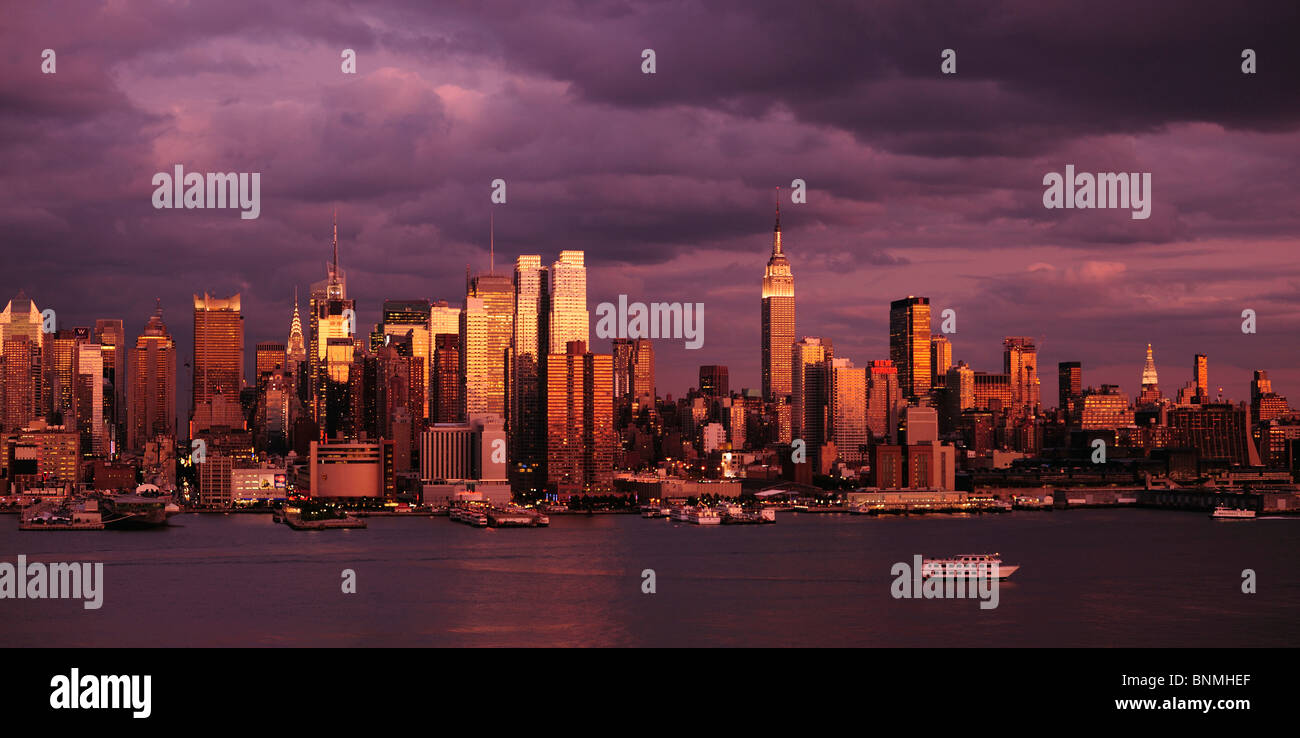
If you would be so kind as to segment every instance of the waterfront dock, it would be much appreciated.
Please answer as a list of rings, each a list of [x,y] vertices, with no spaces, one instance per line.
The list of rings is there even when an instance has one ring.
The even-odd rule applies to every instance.
[[[848,512],[858,515],[973,514],[1010,512],[1013,506],[1010,502],[996,499],[990,495],[953,491],[915,489],[911,490],[864,490],[849,493]]]
[[[453,521],[481,528],[491,527],[495,528],[522,527],[532,528],[549,526],[549,517],[534,509],[508,505],[504,506],[470,502],[455,504],[449,508],[448,517]]]
[[[40,502],[21,511],[18,527],[20,531],[94,531],[103,530],[106,525],[95,501],[76,503],[65,500],[50,500]]]
[[[320,517],[316,516],[306,516],[300,511],[286,511],[282,516],[283,523],[288,527],[294,530],[315,530],[336,529],[367,528],[367,522],[363,519],[344,514]]]

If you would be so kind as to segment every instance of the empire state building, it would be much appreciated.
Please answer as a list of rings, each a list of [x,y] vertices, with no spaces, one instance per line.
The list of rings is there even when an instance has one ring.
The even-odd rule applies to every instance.
[[[788,396],[792,390],[792,349],[795,339],[795,310],[794,281],[789,262],[782,249],[778,195],[772,252],[765,270],[762,289],[762,390],[765,401]]]

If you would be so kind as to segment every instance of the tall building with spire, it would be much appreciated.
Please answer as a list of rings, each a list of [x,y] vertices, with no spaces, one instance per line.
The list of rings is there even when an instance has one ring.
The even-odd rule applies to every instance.
[[[291,428],[308,405],[308,390],[309,384],[307,370],[307,345],[300,313],[297,287],[294,289],[294,304],[288,336],[285,343],[284,366],[288,384],[290,415],[289,423]]]
[[[339,342],[343,340],[352,341],[355,330],[355,302],[347,297],[346,276],[339,266],[338,249],[337,217],[335,212],[333,228],[333,259],[327,266],[327,279],[312,285],[310,297],[307,357],[308,363],[308,394],[311,416],[320,428],[328,428],[328,391],[330,384],[330,344],[335,341],[335,355],[344,353]]]
[[[763,277],[761,312],[762,323],[761,370],[762,393],[765,401],[789,396],[792,390],[792,353],[795,340],[795,309],[794,280],[789,262],[783,251],[779,211],[779,187],[778,190],[772,252]]]
[[[494,273],[494,234],[490,234],[490,260],[488,272],[467,279],[467,289],[465,305],[460,317],[462,398],[464,405],[461,415],[472,423],[474,416],[490,414],[504,420],[508,418],[510,370],[514,332],[514,285],[510,276]]]
[[[1162,397],[1158,386],[1158,377],[1156,368],[1154,363],[1152,345],[1148,343],[1146,351],[1146,357],[1141,378],[1141,390],[1137,401],[1137,405],[1146,405],[1157,404]]]
[[[286,365],[300,363],[306,360],[307,356],[306,345],[299,308],[297,290],[295,287],[294,305],[289,334],[286,343]]]
[[[161,435],[174,441],[176,434],[176,346],[162,317],[162,309],[160,304],[147,322],[133,349],[129,369],[130,376],[128,394],[129,413],[127,439],[127,449],[133,452],[143,452],[147,442]]]

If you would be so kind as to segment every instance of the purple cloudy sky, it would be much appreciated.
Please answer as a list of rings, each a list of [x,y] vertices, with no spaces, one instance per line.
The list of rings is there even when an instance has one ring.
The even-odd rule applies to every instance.
[[[248,347],[287,334],[293,291],[321,278],[329,251],[330,209],[338,206],[343,265],[367,328],[384,298],[463,299],[465,264],[486,267],[489,212],[495,213],[498,268],[507,269],[517,254],[587,250],[591,308],[622,293],[634,300],[705,303],[705,348],[659,343],[659,389],[676,395],[695,383],[698,364],[727,363],[735,387],[759,385],[759,282],[770,247],[773,187],[807,180],[808,203],[783,207],[785,242],[796,276],[799,335],[822,335],[857,362],[886,357],[888,300],[917,293],[958,312],[955,356],[982,370],[999,371],[1002,335],[1039,336],[1045,405],[1055,405],[1055,363],[1081,359],[1087,384],[1116,383],[1135,393],[1147,341],[1152,343],[1166,393],[1187,381],[1194,352],[1209,353],[1212,385],[1243,400],[1252,368],[1270,369],[1278,390],[1300,398],[1300,133],[1300,73],[1295,2],[945,2],[483,2],[275,3],[219,2],[18,3],[6,9],[0,32],[0,289],[5,300],[21,288],[68,327],[120,316],[133,341],[159,297],[185,357],[192,342],[191,293],[244,294]],[[190,171],[261,171],[262,217],[242,221],[234,211],[153,210],[151,176],[180,162]],[[1146,222],[1114,210],[1044,210],[1042,177],[1068,164],[1081,170],[1152,172],[1155,205]],[[507,179],[509,204],[491,206],[489,182]],[[343,48],[358,51],[358,75],[340,73]],[[944,48],[957,50],[957,75],[938,73]],[[1258,74],[1240,73],[1242,48],[1258,52]],[[44,48],[57,52],[57,75],[39,73]],[[1242,335],[1240,313],[1257,311],[1258,334]],[[645,47],[657,52],[657,75],[639,71]]]

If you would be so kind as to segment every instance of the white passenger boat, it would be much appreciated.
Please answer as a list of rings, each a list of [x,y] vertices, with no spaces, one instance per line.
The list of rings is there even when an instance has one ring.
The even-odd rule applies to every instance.
[[[922,577],[926,579],[933,577],[944,579],[994,578],[1005,580],[1018,570],[1019,565],[1004,565],[998,554],[986,555],[963,555],[942,559],[922,559]]]
[[[719,525],[722,521],[722,517],[718,511],[710,508],[699,507],[688,510],[686,516],[686,522],[702,525]]]
[[[1250,510],[1232,508],[1225,506],[1217,506],[1214,510],[1211,516],[1213,519],[1230,520],[1247,520],[1256,518],[1256,511]]]

